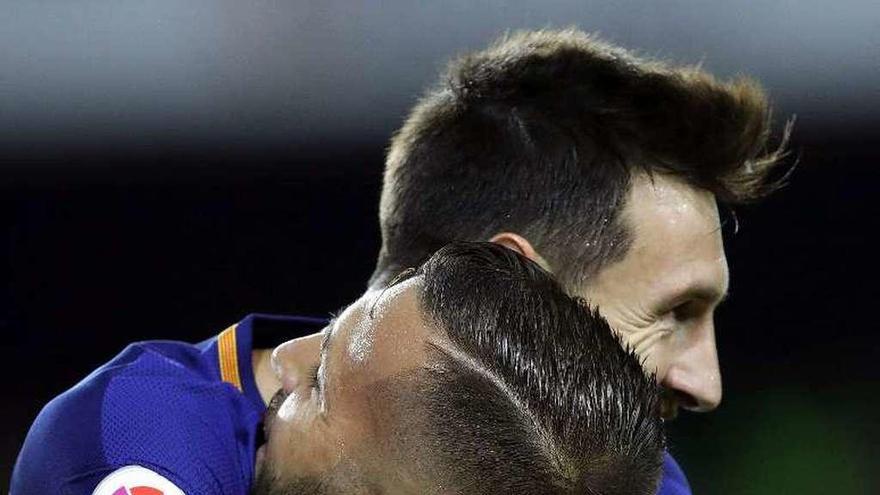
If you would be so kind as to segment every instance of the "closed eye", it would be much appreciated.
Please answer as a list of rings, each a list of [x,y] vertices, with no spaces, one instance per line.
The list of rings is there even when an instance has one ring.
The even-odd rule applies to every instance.
[[[707,311],[711,312],[729,297],[729,292],[726,291],[720,292],[710,287],[696,287],[685,291],[667,302],[660,305],[663,309],[659,314],[672,314],[677,320],[685,320],[699,316]]]
[[[695,301],[689,301],[678,305],[671,310],[677,320],[681,321],[690,319],[698,316],[705,311],[705,305]]]
[[[309,372],[307,376],[309,387],[318,390],[320,390],[319,374],[320,370],[320,364],[318,364],[310,368]]]

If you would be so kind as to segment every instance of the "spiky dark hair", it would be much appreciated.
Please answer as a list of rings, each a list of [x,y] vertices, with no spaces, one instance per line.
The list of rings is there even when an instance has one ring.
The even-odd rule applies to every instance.
[[[611,261],[622,258],[631,243],[631,234],[619,219],[634,172],[671,173],[715,194],[722,202],[739,203],[757,200],[780,186],[773,171],[783,153],[783,145],[768,151],[771,114],[766,96],[757,83],[745,77],[722,83],[696,66],[677,66],[641,57],[578,30],[519,32],[505,36],[487,49],[453,60],[438,86],[424,95],[392,140],[388,153],[380,211],[383,245],[371,283],[378,286],[405,267],[419,265],[441,246],[453,240],[486,240],[500,231],[513,231],[525,236],[541,251],[565,286],[576,286]]]

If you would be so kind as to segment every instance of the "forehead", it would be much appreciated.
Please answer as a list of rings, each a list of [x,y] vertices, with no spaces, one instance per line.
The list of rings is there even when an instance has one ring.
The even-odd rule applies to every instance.
[[[415,277],[383,291],[374,291],[367,294],[344,312],[339,319],[333,345],[340,371],[348,376],[341,377],[352,383],[366,384],[399,374],[422,365],[427,358],[426,345],[433,335],[423,316],[418,295],[422,277]]]
[[[722,245],[719,217],[714,195],[707,191],[695,188],[675,177],[657,173],[651,177],[639,173],[634,178],[628,201],[623,216],[635,233],[633,248],[643,256],[659,259],[669,259],[681,256],[688,258],[711,252],[717,254]]]
[[[662,174],[639,174],[634,177],[628,201],[624,209],[623,219],[634,234],[633,244],[623,260],[610,266],[600,274],[599,281],[606,285],[612,281],[627,291],[649,290],[656,291],[682,290],[694,285],[714,287],[716,292],[725,292],[728,281],[727,263],[724,251],[718,212],[714,196],[710,192],[695,188],[677,178]]]

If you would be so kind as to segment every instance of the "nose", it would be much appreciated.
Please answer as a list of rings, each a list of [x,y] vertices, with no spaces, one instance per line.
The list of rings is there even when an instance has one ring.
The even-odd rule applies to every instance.
[[[695,337],[687,341],[678,348],[663,380],[662,385],[675,392],[681,406],[686,409],[697,412],[705,412],[713,410],[720,404],[722,397],[722,384],[713,325],[709,324],[701,331],[695,333]]]
[[[314,367],[320,363],[320,349],[323,333],[318,333],[288,341],[276,347],[272,353],[271,361],[272,369],[281,383],[284,390],[289,393],[306,383],[308,375]]]

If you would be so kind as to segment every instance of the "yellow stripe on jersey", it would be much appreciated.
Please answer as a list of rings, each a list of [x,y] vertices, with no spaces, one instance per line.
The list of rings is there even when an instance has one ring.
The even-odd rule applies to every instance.
[[[217,340],[220,370],[222,380],[233,385],[240,391],[242,390],[238,364],[236,331],[237,325],[233,325],[225,330],[219,335]]]

